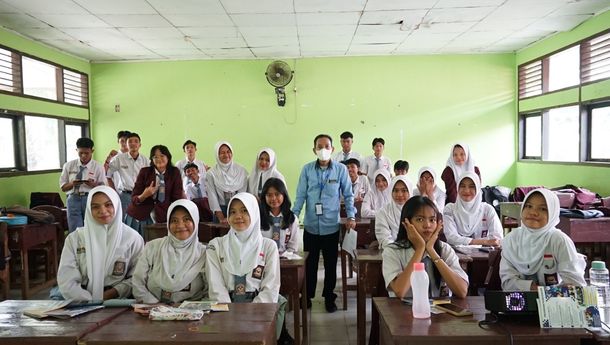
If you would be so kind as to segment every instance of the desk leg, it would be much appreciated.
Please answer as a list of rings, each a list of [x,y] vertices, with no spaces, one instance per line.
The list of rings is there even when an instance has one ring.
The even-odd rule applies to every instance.
[[[347,287],[346,266],[346,262],[347,256],[345,252],[342,248],[340,248],[341,264],[341,271],[342,287],[343,309],[343,310],[347,310]]]
[[[302,344],[309,344],[308,333],[308,315],[307,302],[306,273],[306,269],[304,266],[303,273],[303,283],[301,287],[301,300],[300,307],[302,315],[301,329],[302,335]]]
[[[21,281],[22,287],[21,285],[22,297],[26,301],[29,297],[29,269],[28,254],[27,250],[23,249],[20,250],[21,256],[21,263],[22,267],[21,276]]]
[[[378,312],[373,303],[372,298],[371,300],[372,317],[371,324],[371,328],[369,340],[369,345],[378,345],[379,343],[379,316]]]
[[[291,293],[291,302],[293,307],[294,329],[294,336],[295,344],[300,345],[301,343],[301,335],[299,329],[301,324],[300,315],[300,309],[301,307],[299,301],[299,293],[297,289],[292,295]],[[306,304],[305,307],[306,309]]]
[[[365,286],[366,282],[361,279],[364,272],[362,265],[359,265],[358,269],[357,284],[357,345],[364,345],[366,340],[366,295]]]

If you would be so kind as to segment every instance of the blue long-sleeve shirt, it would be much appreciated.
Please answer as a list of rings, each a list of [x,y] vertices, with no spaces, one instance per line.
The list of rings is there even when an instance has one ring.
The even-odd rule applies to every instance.
[[[297,187],[295,203],[292,210],[298,217],[305,203],[304,227],[307,232],[317,235],[328,235],[339,231],[340,207],[340,196],[343,195],[347,214],[348,217],[354,217],[356,211],[354,205],[354,199],[351,182],[345,165],[330,161],[327,169],[322,169],[317,160],[305,165],[302,169]],[[322,203],[323,214],[318,216],[316,213],[316,204]]]

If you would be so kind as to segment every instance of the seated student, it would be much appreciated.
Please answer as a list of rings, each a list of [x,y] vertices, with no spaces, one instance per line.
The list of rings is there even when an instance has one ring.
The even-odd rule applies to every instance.
[[[79,158],[66,162],[63,166],[59,181],[60,189],[68,194],[67,203],[68,224],[69,232],[73,232],[78,227],[83,226],[83,222],[89,191],[93,188],[97,186],[106,184],[105,173],[102,165],[91,158],[94,151],[94,142],[88,138],[79,138],[76,142],[76,149]]]
[[[540,188],[530,191],[525,197],[521,210],[521,227],[513,230],[507,235],[503,242],[500,265],[500,276],[502,283],[502,289],[508,291],[515,290],[519,291],[536,290],[538,286],[546,286],[560,284],[582,286],[587,286],[584,277],[586,262],[576,250],[573,241],[564,233],[556,227],[559,222],[559,200],[556,194],[544,188]]]
[[[400,298],[412,296],[410,278],[414,263],[423,262],[430,281],[430,287],[431,297],[443,297],[453,295],[462,299],[466,296],[468,288],[468,277],[459,264],[459,259],[455,252],[447,243],[440,241],[438,237],[442,229],[442,222],[439,218],[440,214],[433,201],[425,197],[416,196],[408,200],[402,209],[400,217],[401,223],[396,241],[386,247],[382,254],[383,259],[382,268],[384,279],[388,289],[396,294]]]
[[[494,207],[482,201],[482,196],[479,179],[477,175],[471,172],[465,172],[460,178],[458,184],[458,198],[456,203],[451,203],[446,205],[443,212],[444,228],[444,233],[449,244],[454,245],[473,245],[500,246],[503,235],[503,228]]]
[[[403,175],[407,175],[409,170],[409,165],[408,161],[403,160],[399,160],[395,162],[394,167],[394,172],[395,176]]]
[[[262,190],[260,203],[261,223],[261,230],[263,237],[272,239],[277,245],[280,255],[286,251],[293,252],[298,251],[299,226],[298,219],[291,210],[292,205],[284,182],[280,179],[272,177],[265,182]]]
[[[384,169],[378,169],[375,174],[375,187],[370,192],[366,194],[361,207],[362,217],[365,218],[375,218],[377,211],[390,202],[391,198],[391,189],[388,189],[388,185],[390,180],[390,175],[388,171]]]
[[[138,301],[149,304],[156,303],[179,303],[186,300],[198,300],[207,297],[207,281],[204,275],[206,251],[204,245],[199,242],[198,233],[199,216],[196,204],[184,198],[173,202],[169,207],[168,236],[155,239],[147,243],[138,261],[133,277],[133,294]]]
[[[209,286],[209,299],[224,303],[280,303],[276,331],[279,338],[278,343],[283,343],[287,334],[284,321],[286,300],[279,295],[280,281],[280,268],[278,248],[274,241],[262,236],[260,226],[260,213],[256,197],[248,193],[239,193],[232,197],[228,204],[228,222],[230,226],[229,232],[224,236],[215,238],[211,240],[208,247],[206,265],[206,274]]]
[[[210,209],[205,184],[206,180],[205,175],[205,171],[201,174],[198,167],[195,163],[189,163],[184,166],[185,176],[184,181],[187,183],[183,186],[187,199],[192,201],[197,205],[199,212],[200,221],[212,221],[213,217],[212,211]]]
[[[151,148],[150,155],[151,163],[149,167],[145,167],[141,169],[135,182],[132,197],[132,201],[128,208],[125,222],[133,228],[143,235],[145,226],[154,223],[165,223],[167,220],[167,211],[170,204],[176,200],[184,198],[182,181],[179,170],[171,164],[172,155],[166,146],[162,145],[156,145]],[[150,216],[152,211],[154,219]]]
[[[355,158],[350,158],[342,162],[347,166],[347,168],[349,177],[352,184],[352,190],[354,194],[354,202],[362,202],[364,198],[370,191],[370,185],[366,176],[358,174],[360,167],[360,161]]]
[[[411,183],[404,175],[400,175],[392,178],[390,186],[392,201],[388,203],[377,212],[375,224],[375,234],[380,249],[384,249],[389,244],[396,240],[399,229],[401,217],[400,216],[404,205],[413,193]]]
[[[129,148],[127,142],[130,132],[126,130],[122,130],[117,133],[117,142],[119,145],[119,151],[112,149],[107,156],[104,165],[104,172],[106,173],[110,167],[110,163],[113,158],[120,153],[125,153],[129,152]],[[111,178],[115,187],[117,191],[123,190],[123,188],[119,173],[115,171]],[[126,210],[127,206],[122,209]]]
[[[285,177],[277,170],[276,163],[276,153],[270,148],[263,148],[258,152],[256,161],[248,179],[248,184],[247,191],[262,200],[262,192],[263,186],[268,179],[274,177],[279,179],[285,183]]]
[[[342,151],[337,152],[334,157],[333,160],[339,163],[347,161],[349,159],[357,159],[358,161],[362,160],[362,156],[358,152],[352,151],[353,139],[353,135],[350,131],[346,131],[340,134],[340,142],[342,147]]]
[[[419,195],[427,197],[433,201],[434,201],[440,213],[441,212],[442,214],[445,206],[446,193],[436,184],[436,174],[434,170],[430,167],[423,167],[419,170],[418,177],[418,181],[417,186],[414,191],[414,195]]]
[[[142,237],[135,231],[122,222],[122,211],[119,196],[112,188],[105,186],[99,186],[92,189],[88,195],[84,226],[69,234],[63,248],[57,276],[60,297],[55,289],[51,291],[53,299],[70,299],[82,301],[97,300],[104,300],[116,298],[129,298],[132,293],[132,275],[141,252],[144,245]]]
[[[216,143],[215,147],[216,159],[217,164],[207,172],[207,177],[206,184],[208,192],[208,198],[211,210],[214,214],[214,221],[226,224],[227,203],[237,193],[246,191],[248,182],[248,178],[247,171],[240,165],[232,160],[233,150],[231,144],[225,141],[221,141]]]
[[[481,181],[481,175],[479,169],[475,164],[474,160],[470,154],[468,146],[462,143],[453,144],[446,166],[441,175],[441,179],[444,181],[446,193],[446,198],[445,203],[455,203],[457,199],[457,180],[464,172],[475,172]]]
[[[176,167],[180,170],[182,178],[186,180],[185,170],[186,164],[195,164],[197,167],[200,173],[204,175],[207,170],[207,166],[205,164],[202,160],[196,158],[197,147],[195,142],[191,140],[186,140],[182,147],[186,155],[184,159],[180,160],[176,163]]]
[[[374,154],[365,158],[362,164],[363,171],[367,176],[371,185],[374,184],[375,177],[374,175],[377,170],[382,169],[386,169],[390,175],[392,165],[391,160],[383,155],[385,142],[383,138],[374,138],[372,142],[372,146]]]

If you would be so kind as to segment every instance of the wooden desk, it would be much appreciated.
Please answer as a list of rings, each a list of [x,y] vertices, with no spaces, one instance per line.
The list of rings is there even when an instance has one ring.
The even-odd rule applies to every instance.
[[[4,269],[0,270],[0,280],[2,295],[2,300],[7,300],[10,289],[10,252],[8,246],[8,225],[4,222],[0,222],[0,247],[2,248],[0,258],[1,261],[0,264],[4,264]]]
[[[308,332],[307,307],[306,270],[306,259],[309,252],[299,253],[302,259],[295,260],[281,259],[280,263],[281,279],[280,294],[288,297],[293,309],[294,323],[294,333],[295,345],[307,344]]]
[[[65,320],[55,319],[51,318],[42,320],[38,320],[22,315],[22,310],[34,308],[38,305],[49,303],[49,301],[21,300],[9,300],[0,303],[0,336],[2,345],[20,345],[36,343],[41,344],[62,344],[76,345],[78,340],[87,333],[92,331],[116,317],[127,310],[129,308],[111,308],[98,310],[73,318]]]
[[[357,231],[357,248],[363,248],[375,240],[375,231],[371,227],[372,220],[367,218],[363,218],[359,219],[356,219],[356,228],[353,230]],[[348,274],[347,271],[348,254],[341,249],[340,251],[341,267],[342,290],[343,304],[343,310],[347,310],[347,290],[356,290],[356,285],[347,285],[347,278]],[[345,227],[346,221],[343,217],[340,221],[341,230],[340,241],[341,246],[343,238],[347,230]],[[350,267],[350,272],[349,276],[351,277],[351,264]]]
[[[474,314],[473,316],[457,317],[447,314],[432,314],[430,319],[413,319],[411,307],[396,298],[373,298],[373,306],[379,313],[380,344],[407,344],[411,345],[424,344],[441,344],[446,345],[461,344],[465,345],[482,344],[507,344],[509,339],[508,330],[512,335],[514,344],[528,344],[545,345],[572,344],[576,345],[593,339],[593,334],[584,329],[541,329],[536,318],[532,320],[502,320],[501,325],[492,325],[482,328],[478,326],[478,321],[485,319],[485,312],[483,296],[468,296],[465,300],[454,299],[454,303],[459,304],[470,309]]]
[[[477,248],[471,248],[465,247],[453,248],[460,259],[461,264],[469,278],[468,294],[472,296],[478,296],[478,289],[484,287],[486,277],[489,267],[489,253],[481,251]]]
[[[569,236],[575,244],[577,249],[581,254],[585,254],[588,258],[587,263],[587,272],[592,260],[601,260],[606,262],[606,266],[610,268],[610,217],[606,217],[586,219],[560,217],[560,221],[557,227]]]
[[[229,224],[220,224],[209,222],[200,222],[198,231],[199,241],[203,243],[208,243],[212,238],[223,236],[228,233],[229,229]],[[151,241],[151,240],[162,237],[167,236],[167,223],[154,223],[156,224],[151,224],[145,227],[144,234],[144,238],[145,242]]]
[[[358,268],[357,287],[357,345],[364,345],[366,341],[366,298],[369,293],[373,297],[388,296],[382,271],[382,258],[381,251],[376,249],[357,249],[355,261]],[[375,309],[372,308],[371,317],[372,315],[372,325],[378,324],[378,315]],[[378,338],[378,327],[371,327],[371,333],[370,340]]]
[[[22,298],[27,299],[32,295],[43,289],[48,288],[56,284],[57,264],[57,231],[56,224],[27,224],[29,225],[9,226],[8,229],[10,250],[19,253],[21,265],[21,284]],[[35,247],[40,245],[45,245],[49,250],[49,256],[47,259],[47,265],[51,265],[51,276],[43,283],[35,287],[30,287],[29,275],[28,252]]]
[[[133,312],[125,312],[102,327],[91,332],[78,341],[79,345],[159,344],[267,344],[276,344],[276,330],[277,304],[271,303],[243,303],[239,304],[229,304],[229,311],[208,314],[198,321],[152,321]]]

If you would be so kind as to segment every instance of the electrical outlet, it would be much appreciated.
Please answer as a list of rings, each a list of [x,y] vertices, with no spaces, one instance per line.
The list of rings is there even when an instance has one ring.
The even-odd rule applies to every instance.
[[[120,112],[120,104],[116,104],[115,107],[115,112]]]

